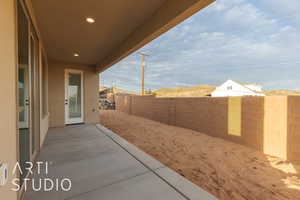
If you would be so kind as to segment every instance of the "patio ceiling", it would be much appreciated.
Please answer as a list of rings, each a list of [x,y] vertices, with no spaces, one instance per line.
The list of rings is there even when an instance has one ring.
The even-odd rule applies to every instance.
[[[210,4],[214,0],[80,0],[32,0],[32,5],[36,18],[46,49],[49,58],[59,61],[78,64],[93,65],[97,66],[98,71],[102,71],[147,43],[160,35],[166,31],[202,8]],[[95,23],[91,24],[87,23],[86,18],[88,17],[95,19]],[[79,53],[78,57],[74,56],[75,53]]]

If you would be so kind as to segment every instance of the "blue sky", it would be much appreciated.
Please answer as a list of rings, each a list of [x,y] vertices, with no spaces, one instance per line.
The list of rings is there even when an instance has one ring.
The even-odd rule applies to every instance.
[[[145,88],[154,90],[159,88],[174,87],[182,87],[203,84],[218,85],[229,79],[260,84],[267,90],[272,89],[300,89],[300,0],[217,0],[217,1],[150,43],[102,73],[100,79],[101,85],[111,86],[113,81],[119,88],[135,91],[139,91],[140,77],[140,57],[137,52],[145,52],[152,55],[146,58]]]

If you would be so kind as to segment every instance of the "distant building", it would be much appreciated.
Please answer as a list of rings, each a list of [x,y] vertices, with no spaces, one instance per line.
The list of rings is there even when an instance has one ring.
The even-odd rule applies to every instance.
[[[100,87],[99,90],[99,95],[100,99],[106,99],[108,94],[112,93],[113,89],[112,91],[112,88],[104,87]]]
[[[219,97],[238,96],[265,96],[262,92],[262,86],[255,84],[245,84],[241,83],[231,80],[227,80],[227,81],[215,89],[211,94],[212,97]]]

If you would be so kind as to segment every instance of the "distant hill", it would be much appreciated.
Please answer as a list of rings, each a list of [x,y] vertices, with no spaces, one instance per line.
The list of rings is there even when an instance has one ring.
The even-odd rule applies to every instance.
[[[114,88],[114,93],[117,94],[122,94],[135,95],[139,95],[139,93],[138,92],[123,90],[118,88]]]
[[[287,95],[291,96],[300,95],[300,91],[294,90],[272,90],[268,91],[264,91],[264,94],[267,96],[289,96]]]
[[[216,86],[208,85],[199,85],[191,87],[173,88],[162,88],[152,92],[154,94],[158,97],[202,97],[209,96],[216,88]],[[299,95],[300,97],[300,91],[294,90],[271,90],[267,91],[268,90],[262,92],[267,96],[289,96],[287,95],[294,96]],[[140,93],[136,92],[123,90],[118,88],[114,88],[114,93],[124,95],[140,95]],[[100,89],[99,87],[99,91],[108,90],[108,88],[111,92],[112,88],[105,87],[101,87]]]
[[[208,85],[199,85],[197,86],[190,87],[176,88],[162,88],[155,91],[153,92],[155,93],[157,97],[200,97],[209,96],[216,88],[216,86]],[[295,96],[299,95],[300,97],[300,91],[294,90],[271,90],[267,91],[268,90],[262,92],[267,96]]]
[[[162,88],[155,91],[153,92],[155,93],[157,97],[202,97],[207,96],[211,94],[211,92],[215,90],[216,86],[206,85],[198,85],[196,86],[191,87],[175,88]]]
[[[119,94],[134,95],[139,95],[139,93],[137,92],[123,90],[115,87],[114,88],[110,87],[105,87],[105,86],[103,87],[99,87],[99,92],[105,92],[106,90],[106,93],[112,93]]]

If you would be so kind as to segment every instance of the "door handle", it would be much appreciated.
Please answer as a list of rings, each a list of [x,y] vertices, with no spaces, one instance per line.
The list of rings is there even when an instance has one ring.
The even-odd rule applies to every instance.
[[[65,99],[65,105],[68,105],[68,99]]]
[[[25,99],[25,105],[28,106],[29,104],[29,99]]]

